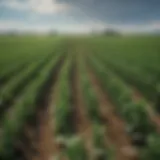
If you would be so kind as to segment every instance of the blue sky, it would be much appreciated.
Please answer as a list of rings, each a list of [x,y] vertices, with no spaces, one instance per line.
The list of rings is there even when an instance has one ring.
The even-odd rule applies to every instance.
[[[143,31],[147,32],[156,30],[160,30],[160,0],[0,0],[0,32],[14,30],[22,31],[26,31],[47,32],[53,30],[57,30],[63,32],[88,32],[92,30],[99,30],[112,27],[120,30],[124,32],[139,32]]]

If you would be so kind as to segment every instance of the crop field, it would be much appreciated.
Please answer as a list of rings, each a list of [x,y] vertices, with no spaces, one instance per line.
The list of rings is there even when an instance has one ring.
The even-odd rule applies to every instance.
[[[55,36],[1,36],[0,39],[0,160],[160,160],[160,37],[156,36],[117,36],[113,37],[101,36],[75,37]]]

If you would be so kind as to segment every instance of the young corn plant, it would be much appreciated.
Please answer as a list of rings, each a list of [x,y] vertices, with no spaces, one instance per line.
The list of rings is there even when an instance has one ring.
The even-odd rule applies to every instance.
[[[97,123],[93,123],[93,144],[94,148],[93,153],[94,160],[114,160],[114,153],[113,146],[109,145],[111,146],[108,146],[109,142],[106,146],[105,138],[106,130],[104,125]]]
[[[30,85],[26,88],[19,101],[17,101],[10,111],[6,114],[3,120],[2,132],[1,136],[0,147],[0,159],[5,160],[16,159],[15,151],[16,145],[17,142],[23,130],[23,128],[29,119],[35,114],[36,110],[36,104],[37,96],[43,84],[47,81],[47,77],[49,77],[51,72],[53,68],[56,64],[59,59],[60,55],[56,56],[51,61],[51,62],[46,65],[39,73],[37,76]]]
[[[88,160],[87,150],[85,149],[85,145],[83,139],[82,139],[79,137],[73,137],[69,139],[68,138],[67,147],[65,153],[69,160]]]
[[[159,160],[160,158],[160,149],[159,151],[160,145],[160,136],[158,134],[154,133],[155,134],[151,134],[148,138],[147,145],[143,151],[142,150],[141,159],[144,160]]]
[[[86,104],[87,110],[87,112],[91,120],[96,122],[100,122],[101,120],[100,114],[99,111],[98,99],[97,99],[95,91],[92,86],[91,82],[89,80],[89,76],[85,70],[86,68],[85,69],[83,62],[82,64],[82,59],[81,62],[79,65],[81,76],[80,75],[81,83],[82,92],[84,96],[83,95]]]
[[[56,132],[57,135],[61,135],[68,136],[72,134],[73,132],[73,123],[72,119],[73,115],[73,111],[71,102],[71,98],[70,81],[69,83],[70,78],[71,60],[72,59],[68,59],[61,71],[58,86],[58,92],[56,102],[55,101],[56,105],[55,110]]]
[[[157,87],[157,95],[155,104],[155,108],[159,114],[160,112],[160,83]]]
[[[105,136],[106,132],[106,129],[101,118],[99,107],[98,99],[97,99],[95,91],[91,83],[91,81],[88,74],[87,74],[85,66],[82,62],[82,59],[80,64],[79,64],[81,76],[81,83],[83,94],[84,100],[85,98],[86,105],[92,124],[92,143],[93,141],[92,147],[93,145],[92,155],[94,160],[112,160],[113,158],[112,150],[111,147],[106,144]]]
[[[78,136],[75,136],[74,133],[73,114],[74,114],[73,111],[71,99],[70,80],[71,67],[72,62],[71,57],[69,57],[61,71],[57,88],[59,92],[58,93],[56,101],[55,115],[56,127],[55,125],[56,133],[56,137],[57,135],[56,141],[61,151],[61,155],[65,156],[69,160],[88,160],[87,153],[83,140]]]
[[[107,75],[106,73],[105,75],[106,70],[100,63],[92,58],[91,60],[91,64],[97,74],[101,80],[102,84],[104,88],[109,94],[113,102],[116,104],[118,112],[123,116],[127,123],[127,129],[133,138],[133,142],[138,145],[144,144],[146,142],[148,134],[155,131],[154,127],[149,118],[147,112],[147,104],[141,102],[137,104],[134,101],[133,103],[131,96],[129,88],[127,91],[127,88],[119,78],[112,74],[108,74],[110,73],[110,70]]]
[[[123,78],[125,82],[132,85],[137,87],[143,94],[145,97],[151,101],[155,101],[156,85],[154,85],[155,78],[152,78],[155,76],[152,76],[149,74],[143,72],[146,71],[141,69],[143,68],[139,68],[135,66],[131,67],[125,67],[129,64],[123,63],[123,64],[117,61],[113,62],[115,61],[108,59],[103,55],[94,55],[102,62],[104,63],[107,68],[109,68],[122,78]],[[153,74],[153,71],[152,72]]]
[[[127,130],[132,136],[132,138],[134,142],[139,144],[139,145],[143,144],[142,145],[146,144],[147,139],[149,135],[150,134],[155,131],[155,128],[148,117],[148,114],[146,110],[146,105],[145,101],[140,101],[142,102],[134,103],[126,105],[126,110],[123,114],[124,118],[127,122]]]

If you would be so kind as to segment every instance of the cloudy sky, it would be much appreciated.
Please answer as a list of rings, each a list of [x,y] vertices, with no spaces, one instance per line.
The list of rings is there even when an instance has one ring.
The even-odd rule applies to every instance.
[[[11,30],[26,31],[47,32],[51,30],[57,30],[63,32],[88,32],[91,30],[99,30],[112,27],[120,30],[124,32],[131,32],[152,31],[160,29],[160,0],[0,0],[0,31],[9,31]]]

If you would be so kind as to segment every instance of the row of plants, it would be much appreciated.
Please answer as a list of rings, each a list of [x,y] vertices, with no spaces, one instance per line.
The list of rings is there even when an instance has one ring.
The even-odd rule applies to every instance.
[[[157,97],[159,93],[158,89],[159,81],[158,73],[157,75],[153,73],[155,75],[148,74],[144,72],[143,68],[138,68],[137,66],[131,67],[124,63],[123,64],[116,61],[116,62],[112,60],[105,58],[105,56],[101,54],[100,55],[96,55],[97,58],[102,59],[100,60],[104,62],[103,63],[107,64],[107,68],[108,67],[112,70],[118,75],[123,78],[125,82],[136,87],[144,96],[144,97],[150,101],[155,104],[155,108],[159,113],[160,107],[159,107],[156,106],[157,100],[158,99]]]
[[[149,78],[141,80],[136,77],[140,77],[137,73],[139,72],[131,72],[133,71],[126,68],[128,67],[122,67],[118,65],[118,66],[114,64],[110,63],[107,63],[109,68],[112,70],[123,79],[128,84],[136,87],[144,96],[144,98],[145,98],[153,103],[154,110],[158,112],[156,113],[160,113],[159,96],[159,83],[158,78],[149,82],[146,81],[150,79]],[[143,74],[140,75],[143,77]]]
[[[43,37],[39,38],[33,37],[28,41],[26,37],[24,39],[20,37],[14,37],[11,41],[9,37],[4,41],[3,40],[4,45],[3,46],[0,42],[0,48],[1,52],[0,57],[0,86],[2,86],[5,84],[15,76],[16,76],[25,70],[25,68],[29,66],[31,63],[37,61],[41,56],[41,58],[45,58],[49,53],[51,54],[59,48],[63,47],[64,43],[62,39],[62,38],[55,37],[49,38],[51,37]]]
[[[148,158],[150,156],[147,154],[153,154],[156,158],[158,156],[160,159],[160,152],[156,150],[155,151],[155,147],[149,139],[153,134],[157,134],[155,128],[155,127],[150,120],[148,116],[147,109],[147,104],[144,99],[139,102],[134,102],[132,98],[132,93],[130,89],[125,84],[121,79],[108,69],[102,61],[99,61],[93,57],[88,61],[101,81],[101,84],[106,92],[110,94],[109,95],[112,101],[117,107],[117,114],[119,114],[122,116],[126,123],[126,130],[130,135],[132,137],[133,143],[137,146],[142,148],[143,152],[141,153],[142,157]],[[159,145],[159,138],[156,138],[156,135],[154,138],[158,139],[157,140],[156,144]],[[154,160],[158,160],[158,158],[157,158],[153,159]],[[148,147],[150,146],[151,148]]]
[[[15,76],[6,84],[5,84],[1,87],[0,94],[0,107],[1,115],[7,109],[7,105],[11,103],[17,96],[18,95],[25,89],[34,78],[36,78],[39,73],[47,63],[49,63],[54,57],[56,53],[48,53],[50,54],[45,54],[40,56],[36,58],[36,61],[32,61],[30,65],[26,66],[27,67]],[[56,51],[56,48],[55,49]]]
[[[37,96],[41,90],[42,86],[47,82],[48,77],[50,77],[50,74],[55,66],[59,60],[61,53],[56,53],[58,54],[55,54],[51,61],[44,66],[38,73],[31,83],[27,86],[21,95],[19,99],[5,115],[3,119],[3,121],[1,129],[0,140],[1,138],[0,145],[0,159],[5,160],[16,159],[16,152],[15,154],[17,144],[25,126],[25,125],[30,119],[32,117],[35,115],[37,107],[36,102],[37,104]]]
[[[59,155],[54,157],[57,160],[62,158],[63,157],[67,157],[68,160],[88,160],[87,156],[87,152],[85,148],[83,139],[77,135],[75,134],[74,127],[75,123],[73,120],[74,113],[73,112],[73,107],[77,106],[73,106],[72,102],[71,83],[71,69],[73,61],[72,60],[71,56],[69,56],[60,72],[60,74],[56,90],[55,97],[56,95],[54,110],[53,112],[53,116],[55,120],[54,125],[53,124],[54,129],[57,146],[60,150],[60,151]]]
[[[0,74],[0,82],[1,84],[0,84],[2,87],[2,83],[3,84],[6,84],[9,79],[10,79],[18,73],[24,70],[31,62],[30,56],[28,59],[24,59],[20,61],[17,61],[17,63],[13,65],[11,65],[4,67]]]
[[[124,67],[122,68],[126,70],[130,70],[138,76],[136,78],[145,83],[155,84],[155,82],[160,80],[160,76],[159,57],[158,48],[159,50],[158,40],[154,37],[144,37],[146,38],[138,37],[139,38],[131,37],[116,38],[110,39],[105,38],[102,40],[101,37],[98,38],[94,40],[95,42],[90,41],[90,47],[96,55],[97,56],[102,56],[106,61],[111,62],[119,67]],[[135,78],[134,75],[133,78]]]
[[[142,95],[146,95],[143,98],[143,99],[147,97],[151,100],[152,99],[153,112],[155,109],[158,113],[160,112],[159,97],[160,94],[159,83],[154,84],[154,83],[150,85],[151,84],[146,81],[142,80],[143,74],[141,76],[139,71],[133,73],[131,70],[126,67],[122,66],[117,63],[118,64],[113,64],[104,57],[103,56],[99,56],[99,59],[104,65],[105,63],[105,67],[112,71],[114,74],[119,76],[119,81],[123,81],[127,84],[129,84],[129,86],[128,87],[133,86],[135,86],[140,92],[145,93]],[[144,103],[146,103],[145,105],[147,106],[147,102]],[[141,101],[145,101],[147,100],[143,100]],[[126,87],[127,89],[127,85]],[[142,79],[139,79],[140,78]],[[134,89],[133,90],[134,92]]]
[[[147,103],[152,104],[152,108],[151,108],[156,117],[158,118],[158,114],[157,116],[156,113],[160,113],[160,93],[159,82],[154,81],[156,82],[151,81],[151,77],[150,79],[148,74],[148,77],[145,82],[145,79],[143,79],[144,73],[143,75],[141,71],[140,73],[140,69],[134,70],[134,67],[132,71],[131,67],[125,67],[125,66],[121,64],[121,65],[117,62],[118,63],[113,63],[102,55],[98,55],[96,56],[104,65],[105,63],[105,67],[108,68],[117,75],[120,77],[118,78],[122,80],[120,81],[124,81],[127,85],[128,83],[128,87],[131,87],[133,90],[134,93],[134,87],[138,89],[138,91],[144,95],[143,99],[145,98],[147,102],[146,105],[147,107]],[[153,103],[148,103],[151,102]],[[141,96],[140,98],[142,98]]]
[[[57,92],[55,102],[56,106],[55,107],[54,115],[56,124],[55,129],[56,127],[56,134],[61,135],[69,135],[73,133],[72,116],[73,109],[72,108],[71,98],[70,81],[69,82],[70,78],[71,62],[71,58],[69,57],[66,61],[60,73],[60,74],[57,87]],[[69,124],[71,125],[68,125]]]
[[[0,57],[0,77],[2,78],[3,73],[6,72],[6,74],[8,74],[6,70],[10,71],[11,74],[14,70],[18,69],[18,64],[23,64],[23,62],[29,62],[33,60],[35,60],[40,56],[47,54],[45,53],[50,53],[52,52],[54,47],[60,43],[61,43],[62,39],[54,37],[52,38],[48,37],[43,37],[39,38],[35,37],[30,38],[30,40],[27,40],[27,37],[21,37],[17,36],[15,37],[6,37],[6,39],[2,38],[0,44],[0,48],[1,52]]]
[[[37,68],[37,71],[39,66],[44,60],[40,58],[41,59],[39,59],[35,62],[34,62],[27,67],[26,67],[24,71],[23,71],[19,74],[11,79],[8,83],[2,86],[0,92],[0,96],[1,104],[3,104],[3,101],[7,100],[5,99],[10,99],[13,95],[14,97],[14,92],[16,88],[19,88],[20,84],[25,82],[23,81],[28,78],[31,74],[32,75]]]
[[[108,61],[108,67],[109,67],[116,73],[123,78],[126,82],[127,83],[128,83],[134,86],[149,100],[153,102],[155,102],[155,100],[157,93],[157,83],[156,79],[152,79],[152,77],[146,77],[146,78],[143,76],[144,74],[138,70],[128,69],[127,67],[120,65],[114,64],[110,62],[110,64]]]
[[[71,68],[73,61],[69,58],[64,65],[64,66],[61,71],[58,83],[56,95],[55,109],[54,110],[55,127],[54,131],[56,132],[56,141],[60,150],[60,151],[59,155],[54,157],[57,160],[62,158],[63,157],[67,157],[68,160],[88,160],[90,157],[84,141],[82,137],[77,135],[74,130],[75,121],[74,123],[73,120],[73,111],[76,106],[72,106],[72,100],[71,102],[72,97],[70,88]],[[109,156],[109,151],[106,147],[104,139],[105,134],[105,130],[103,125],[101,124],[100,115],[98,116],[95,114],[99,113],[98,110],[98,102],[93,106],[97,107],[95,108],[91,106],[95,103],[92,103],[88,101],[87,105],[88,109],[87,108],[88,115],[90,118],[92,122],[92,146],[94,146],[92,150],[92,158],[96,160],[104,159],[108,159],[110,155]],[[85,97],[91,101],[97,98],[92,96],[91,97],[90,99],[89,95],[90,93],[91,95],[91,91],[88,91],[89,87],[89,86],[85,84],[90,82],[86,78],[84,82],[82,78],[82,88],[86,88],[87,89],[83,91],[89,93],[84,95]],[[85,76],[81,74],[81,78]]]
[[[92,125],[92,144],[93,148],[92,155],[94,158],[92,159],[99,160],[108,160],[114,159],[113,152],[113,147],[107,142],[106,141],[107,135],[106,131],[107,127],[106,124],[103,123],[99,108],[99,104],[96,93],[92,85],[90,78],[88,74],[87,69],[84,63],[84,59],[83,61],[81,58],[79,66],[80,75],[81,87],[86,108],[88,115]]]

